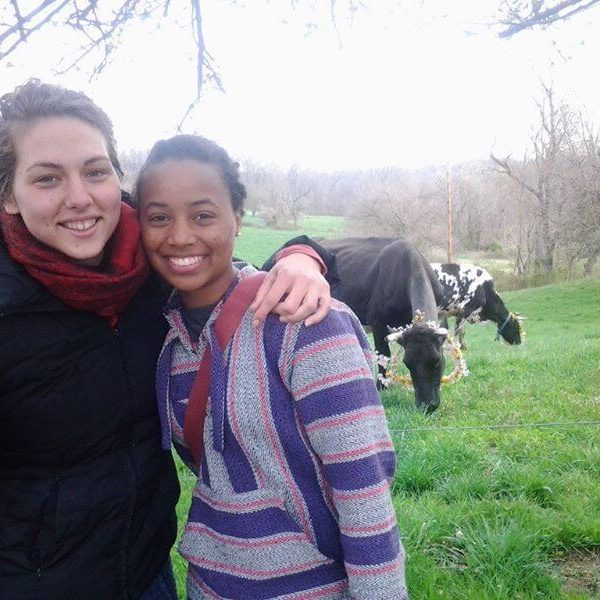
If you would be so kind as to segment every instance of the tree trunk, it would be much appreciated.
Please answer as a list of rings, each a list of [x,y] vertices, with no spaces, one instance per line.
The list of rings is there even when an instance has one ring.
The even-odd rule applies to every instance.
[[[587,277],[591,277],[593,273],[593,270],[598,258],[597,256],[590,256],[584,263],[584,276]]]

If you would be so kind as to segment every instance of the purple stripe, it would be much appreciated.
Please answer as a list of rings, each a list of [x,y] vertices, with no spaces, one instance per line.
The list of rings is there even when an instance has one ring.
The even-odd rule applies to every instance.
[[[269,386],[270,406],[275,428],[279,439],[283,441],[282,446],[286,463],[293,466],[292,475],[310,512],[311,523],[319,525],[313,529],[319,550],[327,556],[341,559],[342,553],[339,537],[339,530],[320,489],[315,483],[319,475],[311,456],[297,427],[290,427],[290,423],[295,423],[295,416],[292,401],[282,403],[281,398],[290,395],[278,378],[274,380],[269,377]]]
[[[224,424],[224,434],[226,451],[223,455],[224,462],[233,488],[236,493],[241,493],[258,489],[258,484],[248,458],[242,450],[238,442],[231,429],[228,418]]]
[[[195,574],[216,592],[225,598],[271,598],[291,593],[304,591],[327,584],[346,579],[345,569],[338,563],[333,563],[296,574],[259,581],[243,578],[190,565]]]
[[[175,403],[181,406],[181,400],[188,398],[197,374],[197,370],[194,371],[172,375],[170,381],[170,395],[173,400],[175,400]]]
[[[349,462],[328,464],[324,467],[329,481],[333,488],[339,490],[354,490],[372,486],[378,484],[385,479],[393,475],[395,463],[395,454],[392,452],[380,452],[378,454]]]
[[[315,420],[336,416],[368,406],[381,406],[379,398],[373,390],[373,381],[363,379],[337,384],[333,387],[318,391],[303,398],[298,401],[298,408],[303,416],[303,421],[307,425]]]
[[[384,533],[372,536],[364,537],[353,537],[341,535],[344,548],[344,560],[349,563],[356,565],[372,565],[384,563],[394,560],[400,554],[400,547],[399,538],[396,525],[388,531]]]
[[[284,532],[301,532],[301,529],[285,511],[275,507],[265,508],[245,513],[232,513],[219,510],[213,508],[199,498],[194,495],[192,502],[188,521],[191,523],[195,522],[205,524],[219,533],[240,538],[253,538],[262,537]]]

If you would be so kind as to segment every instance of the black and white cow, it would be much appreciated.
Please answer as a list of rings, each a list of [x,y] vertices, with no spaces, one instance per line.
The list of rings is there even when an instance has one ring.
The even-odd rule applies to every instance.
[[[454,333],[458,338],[462,347],[466,348],[464,341],[464,332],[466,323],[493,321],[497,324],[497,339],[500,335],[510,344],[521,344],[521,335],[520,318],[508,311],[503,301],[496,291],[492,276],[484,269],[475,265],[448,263],[444,264],[436,263],[430,263],[443,289],[443,298],[438,304],[438,310],[441,321],[447,328],[447,319],[452,316],[456,318]]]
[[[340,281],[332,285],[332,295],[350,306],[363,324],[372,327],[376,352],[390,357],[390,349],[387,341],[388,327],[407,326],[412,322],[417,309],[424,314],[425,320],[437,323],[437,300],[441,298],[441,287],[428,262],[411,242],[391,238],[371,238],[349,238],[334,240],[320,240],[320,244],[335,255],[335,262]],[[444,368],[444,359],[442,347],[448,330],[419,324],[411,327],[404,332],[399,340],[405,350],[403,359],[410,372],[414,387],[416,404],[430,414],[440,405],[439,391]]]

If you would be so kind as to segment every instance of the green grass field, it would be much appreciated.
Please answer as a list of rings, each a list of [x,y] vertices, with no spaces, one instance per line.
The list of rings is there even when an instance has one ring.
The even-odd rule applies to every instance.
[[[493,325],[471,325],[467,331],[469,377],[443,389],[441,407],[428,418],[415,410],[412,393],[398,388],[382,393],[399,461],[393,484],[394,501],[407,555],[407,577],[412,599],[493,600],[600,598],[600,280],[590,280],[518,291],[502,294],[510,309],[527,315],[525,344],[515,348],[496,341]],[[273,239],[287,240],[291,232],[274,232],[247,227],[237,253],[259,263],[278,245]],[[179,465],[183,490],[178,508],[180,524],[185,518],[194,479]],[[176,574],[183,599],[185,565],[176,557]]]
[[[259,266],[281,245],[292,238],[305,233],[314,237],[332,238],[341,237],[344,233],[344,218],[333,216],[308,216],[300,218],[298,230],[280,230],[266,229],[260,219],[245,216],[241,236],[236,238],[235,251],[235,256],[246,259]]]

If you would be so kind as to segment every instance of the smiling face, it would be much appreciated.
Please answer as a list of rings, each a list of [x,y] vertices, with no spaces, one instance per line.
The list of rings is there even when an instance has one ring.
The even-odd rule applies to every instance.
[[[16,126],[12,132],[17,159],[12,189],[3,207],[10,214],[20,214],[29,232],[42,243],[61,252],[78,264],[98,265],[102,258],[105,246],[118,224],[121,206],[120,184],[109,157],[106,141],[100,130],[82,120],[70,117],[41,118],[30,124]]]
[[[230,194],[219,168],[210,164],[189,159],[168,160],[152,167],[144,176],[138,192],[140,203],[140,218],[143,242],[150,264],[166,281],[179,290],[183,303],[190,308],[205,306],[218,302],[231,284],[234,274],[232,263],[234,238],[241,225],[241,216],[233,210]]]

